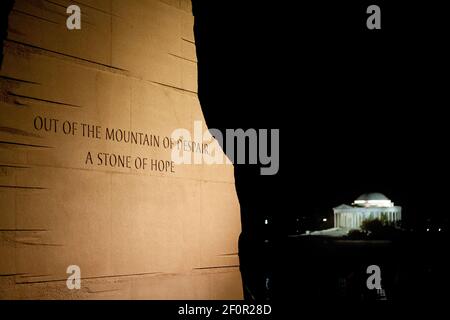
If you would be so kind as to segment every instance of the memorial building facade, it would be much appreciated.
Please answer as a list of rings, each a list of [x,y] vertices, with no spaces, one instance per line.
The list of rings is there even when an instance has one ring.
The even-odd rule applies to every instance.
[[[343,204],[333,209],[334,213],[334,224],[335,228],[354,229],[359,229],[364,220],[377,219],[382,219],[389,223],[398,224],[401,220],[401,206],[395,206],[393,202],[384,195],[380,193],[365,193],[360,196],[350,205]]]

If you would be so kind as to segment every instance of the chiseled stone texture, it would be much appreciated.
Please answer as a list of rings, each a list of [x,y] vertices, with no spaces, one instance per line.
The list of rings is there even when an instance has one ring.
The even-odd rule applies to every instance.
[[[82,137],[80,123],[100,126],[103,134],[106,127],[167,137],[176,128],[193,129],[194,121],[204,121],[197,95],[197,69],[191,5],[189,0],[79,0],[82,16],[82,29],[70,31],[66,28],[66,0],[17,0],[9,18],[8,37],[4,44],[4,60],[0,75],[0,298],[7,299],[241,299],[242,295],[237,252],[237,240],[240,230],[239,206],[235,191],[232,166],[228,165],[176,165],[173,173],[122,167],[97,166],[96,153],[110,153],[170,161],[170,149],[105,140],[104,133],[101,139]],[[68,265],[78,265],[81,269],[81,290],[69,290],[66,286]],[[35,129],[35,117],[59,120],[58,132]],[[61,130],[64,121],[76,122],[79,130],[74,134],[64,134]],[[87,152],[92,152],[94,164],[87,162]]]

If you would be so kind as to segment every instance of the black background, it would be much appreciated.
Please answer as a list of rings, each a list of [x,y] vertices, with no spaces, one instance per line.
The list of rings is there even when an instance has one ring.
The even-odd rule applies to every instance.
[[[280,170],[278,175],[260,177],[254,168],[243,168],[236,182],[243,209],[260,211],[249,215],[270,216],[284,220],[297,216],[332,216],[332,208],[343,203],[349,204],[359,195],[366,192],[381,192],[403,208],[403,220],[411,227],[423,227],[427,218],[446,220],[446,209],[448,170],[447,115],[448,57],[446,12],[439,1],[416,2],[412,1],[315,1],[311,3],[289,1],[210,1],[194,0],[194,14],[196,18],[196,41],[199,64],[199,97],[209,128],[279,128],[281,137]],[[367,6],[377,4],[381,9],[381,30],[367,30]]]

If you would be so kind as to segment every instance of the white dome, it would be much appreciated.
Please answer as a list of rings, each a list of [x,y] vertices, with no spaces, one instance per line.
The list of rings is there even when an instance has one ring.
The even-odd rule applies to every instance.
[[[393,207],[394,203],[381,193],[375,193],[367,193],[363,194],[356,199],[353,204],[353,205],[357,206],[368,207]]]
[[[384,194],[375,192],[373,193],[365,193],[358,197],[357,200],[389,200]]]

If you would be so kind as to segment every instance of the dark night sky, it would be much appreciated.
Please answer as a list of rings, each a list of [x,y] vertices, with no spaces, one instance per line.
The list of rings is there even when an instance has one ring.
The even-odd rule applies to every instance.
[[[448,69],[448,50],[444,44],[444,12],[429,4],[426,8],[409,1],[375,1],[382,9],[382,30],[370,31],[365,27],[367,1],[322,1],[295,7],[290,3],[250,1],[244,6],[241,1],[213,4],[209,1],[196,0],[194,5],[199,66],[199,95],[208,125],[215,128],[280,128],[281,142],[280,173],[275,177],[249,176],[246,187],[262,209],[276,211],[278,215],[286,213],[305,215],[331,212],[331,208],[342,203],[350,203],[359,195],[366,192],[382,192],[397,204],[404,207],[404,218],[412,222],[425,216],[446,217],[445,200],[447,196],[448,167],[447,142],[448,120],[445,110],[449,103],[446,93]]]

